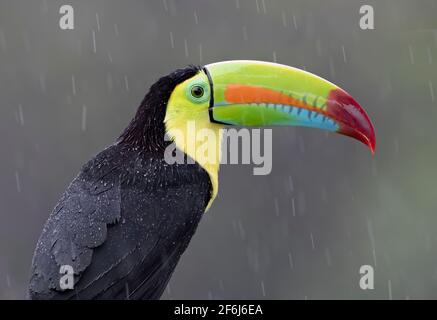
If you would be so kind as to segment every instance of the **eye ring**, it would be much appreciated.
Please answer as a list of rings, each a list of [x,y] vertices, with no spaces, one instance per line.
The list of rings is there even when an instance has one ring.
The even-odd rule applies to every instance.
[[[202,103],[208,100],[209,98],[209,87],[206,83],[202,83],[196,82],[187,87],[186,92],[187,95],[190,100],[195,103]]]
[[[197,99],[200,99],[204,96],[205,92],[204,88],[203,87],[198,85],[194,85],[193,87],[192,85],[190,92],[193,97]]]

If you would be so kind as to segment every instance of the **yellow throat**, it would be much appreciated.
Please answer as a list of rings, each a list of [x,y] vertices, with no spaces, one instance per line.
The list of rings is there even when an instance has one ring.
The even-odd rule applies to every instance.
[[[182,151],[197,162],[209,175],[212,186],[211,196],[205,211],[209,210],[218,192],[218,174],[221,156],[221,151],[222,125],[215,123],[211,123],[208,112],[209,100],[202,103],[194,103],[187,101],[185,92],[189,90],[190,84],[193,80],[205,78],[207,82],[207,78],[204,73],[200,73],[193,78],[187,80],[177,86],[174,90],[168,102],[165,119],[166,133],[175,143],[177,148]]]

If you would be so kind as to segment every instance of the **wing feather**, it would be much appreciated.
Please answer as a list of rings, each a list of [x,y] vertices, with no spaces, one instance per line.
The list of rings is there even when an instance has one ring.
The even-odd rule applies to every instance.
[[[87,164],[69,186],[50,216],[39,239],[34,255],[29,292],[31,299],[140,299],[144,298],[155,299],[160,297],[180,257],[185,250],[196,229],[207,203],[210,192],[210,184],[207,174],[202,169],[184,166],[177,168],[168,166],[159,158],[150,160],[150,155],[141,158],[137,153],[121,152],[118,146],[112,146],[101,153]],[[72,266],[75,273],[75,290],[62,291],[59,284],[61,276],[59,268],[64,265]]]

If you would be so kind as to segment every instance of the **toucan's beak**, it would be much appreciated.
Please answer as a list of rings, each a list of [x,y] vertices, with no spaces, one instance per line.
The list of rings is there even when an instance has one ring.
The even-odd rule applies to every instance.
[[[313,127],[336,132],[355,138],[368,146],[373,154],[375,150],[375,135],[374,128],[368,116],[362,107],[345,91],[330,82],[308,72],[284,65],[257,61],[226,61],[212,64],[205,66],[204,70],[208,76],[212,90],[209,112],[211,121],[230,125],[253,126],[268,126],[281,125]]]

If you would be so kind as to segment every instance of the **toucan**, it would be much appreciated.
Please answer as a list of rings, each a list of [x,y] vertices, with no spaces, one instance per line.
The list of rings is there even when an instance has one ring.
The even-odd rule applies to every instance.
[[[220,150],[220,142],[207,147],[215,151],[216,161],[198,155],[190,145],[190,134],[185,127],[190,120],[196,123],[196,130],[208,129],[218,134],[226,126],[298,126],[318,128],[346,135],[356,139],[375,151],[375,130],[367,114],[352,96],[332,83],[306,71],[280,64],[258,61],[239,60],[214,63],[202,67],[190,65],[161,78],[151,86],[130,123],[114,143],[86,163],[65,191],[46,222],[33,256],[28,294],[30,299],[160,299],[181,256],[186,249],[204,213],[209,209],[217,194]],[[165,155],[171,145],[175,145],[188,161],[168,162]]]

